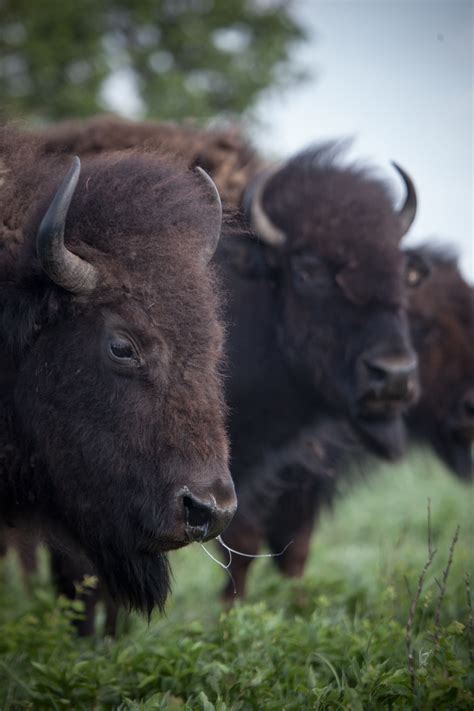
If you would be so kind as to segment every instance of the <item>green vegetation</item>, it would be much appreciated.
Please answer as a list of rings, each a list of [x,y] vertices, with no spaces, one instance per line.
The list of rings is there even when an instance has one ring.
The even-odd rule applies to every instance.
[[[217,114],[238,114],[253,105],[260,92],[270,86],[280,88],[302,77],[301,71],[289,62],[291,46],[304,39],[304,31],[291,16],[288,0],[224,0],[70,0],[33,2],[29,0],[0,0],[0,95],[2,99],[2,112],[8,116],[35,117],[48,120],[74,116],[85,117],[107,108],[103,90],[115,81],[115,94],[122,97],[134,89],[132,104],[139,115],[173,120],[189,117],[204,119]],[[131,104],[129,96],[124,98],[124,105]]]
[[[382,469],[338,503],[334,516],[326,515],[315,538],[310,565],[302,581],[281,580],[268,559],[254,562],[248,602],[224,614],[218,602],[218,592],[223,583],[223,573],[197,545],[174,555],[175,589],[166,618],[154,617],[150,625],[133,616],[129,631],[118,640],[76,640],[67,621],[77,612],[64,601],[56,604],[44,569],[30,599],[22,590],[21,577],[12,556],[0,568],[0,701],[2,711],[17,709],[173,709],[232,710],[263,709],[472,709],[474,705],[474,668],[469,657],[473,652],[465,576],[473,571],[472,490],[454,480],[432,459],[419,454],[397,467]],[[431,498],[431,538],[436,553],[426,575],[413,619],[410,643],[413,649],[412,671],[407,656],[406,627],[421,572],[428,558],[427,533],[427,498]],[[457,524],[460,528],[441,606],[438,600]]]

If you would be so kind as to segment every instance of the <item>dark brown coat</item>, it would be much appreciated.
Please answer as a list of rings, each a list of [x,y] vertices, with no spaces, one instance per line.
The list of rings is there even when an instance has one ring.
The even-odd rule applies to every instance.
[[[219,368],[222,343],[214,281],[208,265],[209,249],[221,221],[207,183],[174,160],[131,152],[86,159],[67,214],[66,242],[70,252],[88,262],[100,276],[94,289],[86,293],[71,293],[50,278],[35,251],[39,226],[72,160],[66,156],[46,156],[40,143],[6,126],[0,129],[1,182],[0,187],[0,387],[0,517],[11,525],[33,520],[56,533],[59,540],[86,552],[116,598],[143,611],[164,603],[169,583],[165,551],[193,540],[198,506],[215,497],[211,508],[224,514],[208,527],[221,530],[231,515],[236,503],[227,465],[227,444]]]

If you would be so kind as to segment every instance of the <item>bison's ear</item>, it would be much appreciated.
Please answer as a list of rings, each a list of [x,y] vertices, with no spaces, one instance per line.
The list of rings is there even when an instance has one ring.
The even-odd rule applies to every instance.
[[[271,277],[273,270],[271,260],[271,250],[265,250],[254,240],[246,234],[241,236],[236,235],[230,236],[222,241],[221,254],[222,262],[232,269],[234,272],[247,279],[263,279]]]
[[[0,298],[2,305],[0,317],[0,339],[10,353],[16,356],[20,356],[32,345],[43,328],[54,321],[59,311],[59,304],[56,292],[49,288],[45,290],[44,285],[26,284],[17,286],[5,286],[0,288]]]

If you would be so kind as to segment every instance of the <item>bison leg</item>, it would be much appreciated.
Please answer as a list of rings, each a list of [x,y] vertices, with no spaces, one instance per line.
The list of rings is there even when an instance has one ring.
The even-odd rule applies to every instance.
[[[286,493],[281,496],[273,512],[268,527],[268,542],[270,550],[275,554],[274,561],[282,574],[288,577],[302,577],[309,554],[312,534],[320,504],[316,493],[302,489],[297,489]]]
[[[0,534],[0,556],[5,556],[9,548],[14,549],[19,559],[24,583],[26,591],[31,592],[31,584],[30,576],[36,574],[38,569],[37,548],[37,540],[32,532],[19,529],[4,528]]]
[[[119,609],[116,604],[108,594],[106,594],[105,605],[106,617],[105,621],[104,634],[107,636],[115,637],[117,633],[117,626]],[[127,619],[128,621],[128,614]]]
[[[82,600],[84,604],[84,619],[75,620],[74,624],[78,632],[79,636],[93,636],[95,632],[95,617],[96,605],[100,598],[100,590],[96,588],[83,590],[81,587],[84,577],[91,574],[91,570],[86,568],[87,566],[79,563],[69,554],[55,550],[50,550],[52,577],[58,594],[62,594],[71,600]]]
[[[10,532],[13,536],[13,543],[17,550],[21,565],[26,588],[30,588],[30,576],[38,573],[38,543],[32,535],[27,533],[24,536],[21,531]]]
[[[0,557],[5,557],[7,553],[7,551],[6,530],[4,528],[0,528]]]
[[[297,578],[303,575],[310,550],[310,546],[314,523],[310,522],[308,525],[293,533],[292,542],[288,548],[282,552],[283,548],[281,544],[282,540],[280,536],[269,537],[269,545],[272,552],[276,554],[275,558],[275,562],[282,574],[288,577]]]
[[[243,516],[237,512],[236,516],[222,537],[224,541],[229,547],[246,555],[252,556],[258,554],[262,538],[262,532],[257,526],[253,525]],[[237,599],[241,599],[245,597],[248,571],[253,559],[233,553],[232,560],[229,571],[232,576],[233,580],[229,580],[223,592],[222,596],[226,604],[230,606]]]

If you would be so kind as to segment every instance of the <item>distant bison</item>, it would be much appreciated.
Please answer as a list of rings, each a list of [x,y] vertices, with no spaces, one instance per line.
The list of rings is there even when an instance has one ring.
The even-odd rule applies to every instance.
[[[406,264],[406,281],[409,291],[409,316],[413,339],[419,358],[419,368],[422,391],[418,403],[405,415],[411,439],[430,446],[453,472],[466,481],[472,481],[473,473],[472,447],[474,436],[474,292],[461,275],[455,258],[449,248],[427,245],[419,248],[405,250]],[[356,460],[363,467],[364,454],[343,423],[332,421],[305,433],[281,462],[277,474],[271,469],[267,480],[254,482],[251,492],[243,492],[238,508],[247,512],[247,536],[252,537],[254,544],[265,539],[273,553],[284,552],[273,560],[286,576],[299,576],[304,572],[312,534],[321,508],[332,504],[341,480],[347,478],[349,466]],[[290,539],[293,544],[283,550]],[[255,503],[262,502],[261,510]]]
[[[299,453],[300,443],[306,449],[302,458],[312,460],[321,476],[317,494],[325,499],[328,467],[326,438],[329,434],[330,461],[353,444],[354,434],[374,453],[391,458],[402,454],[404,447],[403,413],[417,398],[416,355],[411,347],[405,310],[405,293],[400,239],[414,216],[415,197],[411,180],[402,172],[408,190],[405,206],[398,215],[383,183],[362,170],[339,166],[333,145],[303,153],[266,176],[246,194],[247,213],[260,242],[243,239],[223,242],[217,257],[229,289],[230,351],[231,370],[228,395],[231,412],[232,471],[242,503],[224,538],[231,547],[252,555],[258,551],[259,536],[266,530],[272,551],[279,552],[293,537],[283,521],[293,526],[313,514],[314,475],[308,491],[305,481],[306,463],[298,464],[297,486],[291,458]],[[239,596],[244,594],[246,573],[251,559],[234,557],[231,569]],[[267,490],[267,500],[260,498],[259,525],[252,529],[257,501],[251,493],[260,489],[259,478],[276,488]],[[344,422],[319,436],[327,418],[337,422],[345,417],[353,431]],[[282,515],[266,527],[272,499]],[[288,482],[267,478],[271,469]],[[232,596],[232,583],[225,594]],[[286,493],[276,497],[279,487]]]
[[[415,217],[416,195],[412,181],[401,168],[396,168],[407,190],[403,206],[397,211],[388,187],[366,169],[341,165],[340,148],[334,143],[304,151],[282,165],[267,165],[236,130],[202,130],[165,124],[134,124],[109,117],[84,123],[68,123],[43,133],[46,150],[92,154],[117,148],[141,147],[144,151],[177,151],[191,166],[202,165],[212,174],[227,206],[241,212],[221,243],[214,258],[227,292],[228,350],[227,396],[231,414],[229,424],[232,447],[232,475],[245,502],[224,537],[231,546],[251,555],[257,549],[245,507],[256,508],[250,494],[287,460],[308,428],[317,428],[325,418],[346,418],[369,449],[388,458],[402,454],[405,442],[402,415],[418,394],[416,355],[411,347],[405,307],[404,261],[399,244]],[[235,558],[231,568],[239,594],[243,594],[248,559]]]
[[[117,600],[145,612],[164,604],[170,582],[165,551],[216,536],[229,522],[237,505],[228,466],[219,365],[222,343],[213,278],[208,263],[215,250],[221,227],[221,209],[215,187],[204,174],[193,174],[175,160],[132,152],[83,161],[62,156],[45,156],[41,144],[8,127],[0,128],[0,302],[0,393],[0,517],[7,525],[42,525],[64,544],[85,551]]]
[[[456,259],[448,249],[428,245],[419,248],[406,250],[407,265],[406,270],[410,296],[409,301],[409,317],[414,344],[419,356],[422,395],[417,405],[408,414],[409,431],[415,439],[430,445],[450,469],[463,479],[472,481],[473,473],[472,449],[474,437],[474,290],[464,280],[459,270]]]

